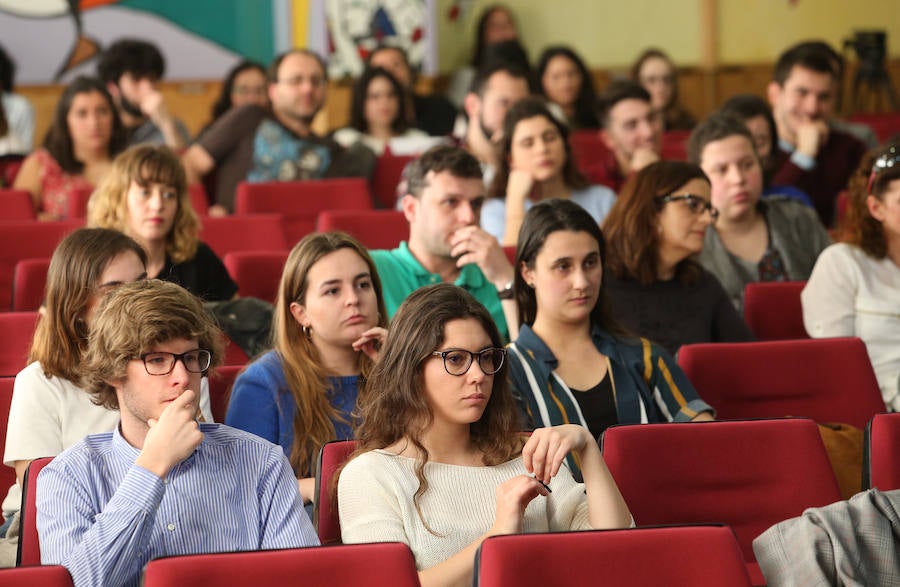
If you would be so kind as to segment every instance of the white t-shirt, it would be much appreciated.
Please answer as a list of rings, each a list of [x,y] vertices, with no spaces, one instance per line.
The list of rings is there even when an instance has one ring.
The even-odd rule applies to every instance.
[[[119,421],[119,411],[108,410],[93,403],[90,395],[68,380],[57,377],[46,377],[38,362],[33,362],[17,374],[11,401],[3,463],[8,466],[13,466],[15,461],[28,460],[57,455],[89,435],[113,430]],[[21,503],[21,489],[14,483],[3,502],[2,507],[5,517],[19,510]],[[201,411],[206,421],[213,422],[210,409],[208,381],[204,377],[201,386]]]
[[[381,156],[389,145],[392,155],[417,155],[438,144],[446,143],[446,139],[442,137],[432,137],[423,131],[415,128],[408,129],[404,134],[393,137],[388,141],[365,134],[352,127],[345,127],[334,132],[333,139],[343,147],[349,147],[358,142],[362,143],[374,152],[376,156]]]
[[[805,329],[814,338],[853,336],[861,338],[865,342],[886,406],[895,411],[900,410],[900,323],[900,268],[890,258],[878,259],[869,256],[858,247],[838,242],[824,250],[819,257],[801,296]]]

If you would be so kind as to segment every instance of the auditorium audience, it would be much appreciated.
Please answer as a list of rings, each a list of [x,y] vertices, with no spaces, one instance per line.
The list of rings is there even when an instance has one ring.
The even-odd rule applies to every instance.
[[[577,169],[568,140],[569,131],[566,126],[551,114],[542,98],[535,97],[519,101],[510,108],[505,117],[499,151],[499,167],[490,189],[490,197],[484,204],[481,214],[481,227],[507,247],[515,245],[525,213],[536,202],[551,198],[571,199],[587,210],[597,223],[601,223],[616,200],[615,193],[606,186],[591,185]]]
[[[822,252],[802,293],[803,317],[807,332],[814,338],[845,336],[859,337],[865,342],[885,403],[891,411],[900,411],[900,150],[896,143],[884,150],[871,152],[863,160],[851,181],[847,214],[841,225],[839,241]]]
[[[410,125],[407,118],[407,93],[396,78],[384,68],[374,67],[366,69],[354,83],[351,98],[350,125],[334,132],[333,139],[344,147],[349,147],[357,143],[361,143],[379,157],[387,150],[394,154],[403,155],[420,152],[426,149],[431,141],[427,133]]]
[[[127,150],[114,161],[112,170],[90,198],[88,213],[88,225],[121,230],[139,242],[147,254],[147,272],[150,277],[175,282],[206,301],[224,301],[236,297],[238,286],[230,277],[224,265],[209,246],[199,240],[200,221],[191,204],[184,170],[176,154],[164,146],[140,145]]]
[[[36,493],[36,524],[43,564],[65,566],[78,586],[140,585],[144,568],[151,559],[169,555],[294,548],[320,544],[305,512],[287,459],[278,447],[253,435],[217,424],[197,422],[196,415],[201,376],[211,372],[222,361],[222,335],[197,298],[179,286],[159,280],[145,280],[123,285],[100,302],[91,329],[82,372],[82,384],[95,402],[119,415],[112,431],[90,435],[60,454],[41,471]]]
[[[763,175],[751,134],[739,119],[725,114],[714,114],[695,128],[690,138],[688,149],[690,161],[700,166],[710,180],[712,205],[719,211],[718,219],[706,231],[703,248],[698,261],[718,279],[738,311],[742,311],[744,289],[747,283],[761,281],[794,281],[807,279],[820,253],[831,243],[831,239],[812,208],[791,199],[774,196],[762,200]]]
[[[315,233],[307,236],[294,247],[288,258],[281,278],[273,326],[274,349],[255,360],[236,378],[224,423],[257,435],[281,446],[297,478],[300,492],[305,502],[312,502],[314,496],[316,457],[327,441],[352,439],[353,414],[359,390],[364,386],[386,335],[387,315],[375,266],[366,250],[354,238],[342,233]]]
[[[537,61],[536,72],[540,93],[550,102],[558,106],[565,116],[565,121],[571,130],[596,130],[600,127],[596,112],[596,95],[592,77],[583,61],[571,48],[564,46],[552,46],[545,49]]]
[[[2,507],[4,516],[10,526],[9,537],[18,536],[18,517],[13,518],[21,504],[21,487],[28,464],[36,458],[57,455],[89,434],[113,430],[118,420],[117,414],[93,403],[79,383],[89,328],[99,302],[103,295],[125,283],[146,278],[146,254],[137,242],[117,231],[97,228],[77,230],[62,240],[50,260],[43,308],[37,324],[26,367],[16,376],[10,408],[3,463],[16,469],[17,483],[10,488]],[[15,561],[15,540],[0,540],[0,566],[12,566]],[[207,384],[202,387],[201,411],[206,421],[212,421]]]
[[[492,318],[483,305],[459,287],[439,283],[413,292],[401,307],[391,325],[391,332],[360,400],[360,424],[357,430],[358,449],[339,475],[337,493],[343,543],[397,541],[407,544],[413,552],[422,586],[471,584],[475,554],[482,541],[489,536],[529,532],[628,527],[632,522],[630,513],[604,462],[599,447],[586,428],[573,424],[535,430],[529,438],[519,435],[515,402],[507,386],[503,344]],[[576,483],[563,460],[572,451],[580,461],[584,484]]]
[[[690,382],[668,353],[645,338],[632,337],[619,327],[609,311],[602,277],[606,254],[604,238],[597,224],[581,207],[570,201],[553,199],[536,204],[525,217],[517,244],[515,287],[520,327],[518,338],[506,348],[514,394],[521,399],[531,428],[576,423],[588,429],[594,439],[599,439],[604,430],[611,425],[711,419],[712,408],[700,399]],[[577,463],[570,459],[570,470],[578,472]]]
[[[159,49],[152,43],[135,39],[120,39],[111,45],[100,55],[97,66],[97,75],[105,83],[117,106],[120,118],[128,132],[128,145],[147,143],[155,145],[166,145],[174,149],[182,149],[190,143],[190,135],[185,124],[171,113],[160,90],[160,84],[165,71],[165,61]]]
[[[696,123],[695,117],[679,102],[678,89],[677,70],[672,62],[664,52],[654,47],[646,50],[641,54],[633,65],[631,70],[632,78],[639,83],[650,93],[653,108],[662,115],[662,120],[665,131],[682,131],[691,130]]]
[[[612,313],[628,331],[658,343],[671,354],[675,354],[681,345],[702,342],[735,342],[751,340],[752,335],[716,278],[696,262],[695,257],[702,250],[706,231],[719,213],[710,201],[710,181],[698,166],[683,162],[661,161],[644,168],[627,183],[603,224],[608,246],[605,286],[611,301]]]
[[[66,218],[69,213],[69,198],[78,192],[91,192],[110,170],[113,159],[126,145],[125,132],[110,95],[102,83],[94,78],[78,77],[65,88],[56,107],[52,124],[46,135],[42,146],[25,159],[12,187],[25,190],[31,194],[39,220],[55,220]]]

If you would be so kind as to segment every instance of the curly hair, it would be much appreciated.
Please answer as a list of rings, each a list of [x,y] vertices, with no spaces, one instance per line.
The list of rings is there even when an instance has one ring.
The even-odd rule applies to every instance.
[[[90,198],[88,206],[88,225],[116,229],[127,233],[129,225],[128,219],[127,194],[132,182],[144,187],[153,182],[173,187],[176,193],[178,205],[172,228],[167,236],[166,252],[175,264],[192,259],[196,254],[199,241],[200,221],[192,206],[187,187],[186,173],[177,155],[169,147],[144,144],[131,147],[115,159],[112,167]]]
[[[221,363],[224,348],[223,335],[198,298],[180,286],[169,282],[154,279],[138,281],[123,285],[102,299],[92,325],[82,371],[81,385],[91,395],[95,404],[114,410],[119,408],[114,382],[122,381],[126,376],[128,363],[159,344],[178,339],[197,339],[199,348],[207,350],[211,353],[210,369],[204,374],[208,376],[213,368]]]
[[[849,182],[847,211],[838,229],[838,240],[857,246],[870,256],[877,259],[883,259],[887,254],[887,241],[882,223],[871,215],[867,202],[869,195],[882,200],[891,182],[900,178],[900,161],[873,175],[873,165],[878,158],[897,149],[896,144],[888,147],[869,151],[863,158]]]

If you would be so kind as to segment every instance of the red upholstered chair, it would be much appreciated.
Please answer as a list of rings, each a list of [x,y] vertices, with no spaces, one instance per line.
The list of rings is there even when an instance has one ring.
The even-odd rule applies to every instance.
[[[316,471],[316,476],[313,519],[320,541],[323,545],[335,543],[341,543],[341,536],[339,515],[336,503],[332,503],[331,496],[331,488],[335,472],[349,457],[356,448],[356,442],[352,440],[345,441],[334,441],[326,443],[320,451]]]
[[[227,410],[227,406],[233,384],[238,374],[244,367],[244,365],[224,365],[215,369],[214,373],[209,379],[210,405],[215,423],[224,423]]]
[[[750,581],[739,546],[731,529],[721,525],[699,525],[576,532],[503,535],[490,537],[481,544],[476,555],[474,586],[480,587],[543,587],[563,584],[569,587],[592,587],[596,585],[615,585],[621,587],[655,585],[707,585],[750,586]]]
[[[319,213],[326,210],[363,210],[372,209],[372,200],[366,180],[362,178],[342,178],[310,181],[239,183],[236,191],[235,212],[236,216],[243,215],[265,213],[279,213],[284,216],[285,235],[291,245],[315,230],[315,222]]]
[[[19,260],[31,258],[50,258],[59,242],[69,233],[84,224],[82,220],[70,220],[51,222],[19,221],[4,221],[0,227],[0,311],[7,311],[11,308],[12,288],[14,269]]]
[[[197,214],[201,216],[207,216],[209,208],[209,200],[205,189],[203,183],[193,183],[188,186],[189,195],[192,207]]]
[[[217,587],[223,585],[253,585],[257,587],[281,587],[289,585],[326,585],[336,587],[364,585],[371,587],[418,587],[419,583],[413,555],[405,544],[393,542],[361,544],[338,546],[196,555],[161,558],[150,561],[145,569],[143,587],[172,587],[188,585],[195,587]]]
[[[385,153],[378,158],[374,171],[372,182],[372,188],[375,201],[381,208],[394,209],[397,198],[397,187],[402,176],[402,172],[408,164],[416,158],[415,156],[401,156]]]
[[[851,115],[848,119],[852,122],[865,124],[871,127],[881,143],[886,142],[897,133],[900,133],[900,113],[890,112],[892,113],[859,113]]]
[[[900,489],[900,413],[883,413],[874,416],[867,430],[866,455],[864,471],[864,489],[875,487],[883,491]]]
[[[0,377],[14,376],[26,366],[35,328],[39,315],[37,311],[32,312],[0,312],[0,333],[2,333],[2,344],[0,344]]]
[[[36,221],[37,217],[33,202],[30,194],[27,190],[13,189],[0,189],[0,208],[3,212],[3,221]]]
[[[5,444],[7,433],[9,414],[9,410],[14,387],[15,377],[9,376],[0,377],[0,454],[5,454]],[[4,487],[8,489],[16,480],[15,470],[11,467],[4,466],[0,466],[0,487]]]
[[[36,524],[36,489],[38,476],[41,470],[52,461],[52,457],[37,458],[29,464],[25,474],[22,501],[23,506],[20,513],[20,522],[21,526],[18,547],[17,566],[39,565],[41,563],[40,544]]]
[[[12,186],[26,156],[21,154],[8,154],[0,156],[0,186]]]
[[[247,216],[209,217],[203,217],[200,239],[212,248],[221,259],[229,252],[238,251],[285,251],[290,249],[284,230],[283,217],[279,214],[256,214]]]
[[[247,364],[250,359],[240,346],[239,346],[225,335],[225,352],[222,365],[225,366],[242,366]]]
[[[800,418],[744,421],[621,425],[608,428],[602,436],[603,457],[638,525],[701,523],[722,523],[730,525],[738,539],[754,585],[764,584],[752,548],[752,541],[773,524],[801,514],[805,508],[822,506],[841,500],[841,495],[815,421]]]
[[[79,219],[84,220],[87,216],[87,209],[88,203],[93,192],[92,188],[86,189],[79,189],[71,191],[67,198],[67,219]]]
[[[569,138],[569,142],[571,150],[579,169],[583,171],[591,167],[609,155],[609,149],[603,142],[598,131],[592,130],[583,130],[570,133]]]
[[[678,356],[679,364],[702,398],[716,409],[718,419],[767,418],[790,416],[808,417],[820,422],[840,422],[864,429],[872,416],[886,410],[865,346],[859,338],[833,338],[766,342],[697,344],[681,346]]]
[[[661,145],[661,158],[664,160],[687,161],[687,142],[690,135],[690,131],[669,131],[662,134]]]
[[[35,566],[0,569],[0,585],[8,587],[73,587],[73,581],[69,572],[65,567],[57,565],[48,565],[44,566]]]
[[[809,338],[804,327],[800,295],[807,281],[791,281],[787,282],[753,282],[746,284],[744,292],[744,320],[759,340],[771,340],[804,339]]]
[[[230,275],[238,285],[240,295],[246,297],[256,297],[274,303],[276,299],[280,280],[289,251],[236,251],[225,254],[223,261]]]
[[[12,310],[16,312],[29,311],[38,311],[43,301],[50,259],[45,257],[40,259],[24,259],[18,262],[14,268],[12,306]]]
[[[345,211],[332,210],[320,213],[317,222],[316,230],[320,232],[337,231],[344,231],[353,236],[369,249],[393,249],[399,246],[400,242],[409,236],[409,225],[403,213],[398,211],[385,210]]]
[[[516,247],[514,246],[503,246],[504,253],[510,263],[514,265],[515,261]]]

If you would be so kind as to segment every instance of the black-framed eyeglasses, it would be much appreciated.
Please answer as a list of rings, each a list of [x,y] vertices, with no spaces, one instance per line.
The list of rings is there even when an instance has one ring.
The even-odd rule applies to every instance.
[[[713,221],[717,219],[719,215],[719,211],[712,205],[710,201],[698,195],[692,194],[679,194],[677,195],[669,195],[658,198],[658,201],[662,204],[678,201],[684,201],[691,212],[697,216],[708,211]]]
[[[209,368],[211,361],[211,355],[210,351],[203,349],[195,349],[179,354],[160,351],[156,352],[144,353],[139,357],[142,361],[148,374],[158,376],[169,375],[173,370],[177,360],[181,360],[187,371],[194,373],[200,373],[204,372]]]
[[[442,351],[433,351],[432,356],[441,357],[446,371],[449,375],[462,376],[467,372],[476,357],[480,368],[485,375],[493,375],[501,369],[506,355],[506,349],[492,347],[484,349],[478,352],[473,352],[463,349],[450,349]]]
[[[871,194],[875,178],[885,170],[900,165],[900,153],[897,146],[892,145],[874,161],[867,186],[867,192]]]

